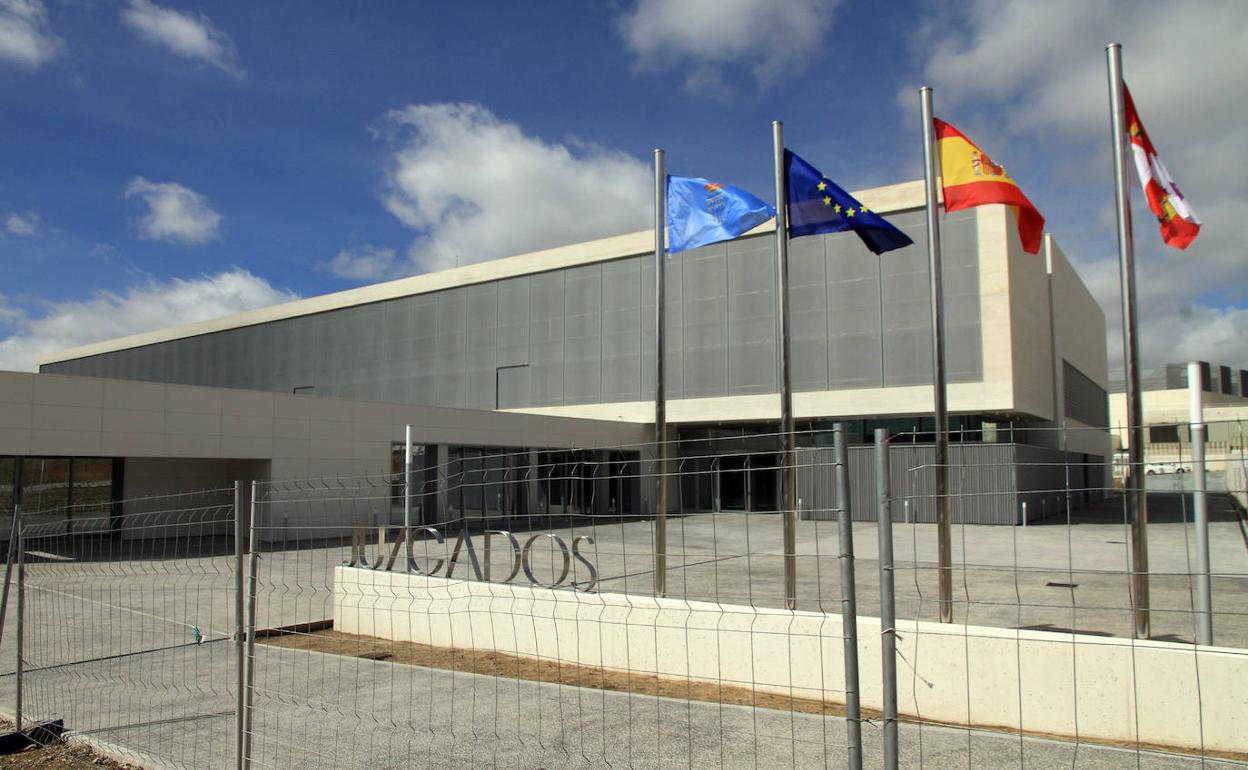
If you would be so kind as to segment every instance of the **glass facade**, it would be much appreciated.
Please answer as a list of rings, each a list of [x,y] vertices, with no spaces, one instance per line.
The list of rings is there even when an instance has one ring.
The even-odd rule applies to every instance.
[[[20,485],[20,498],[23,514],[47,514],[31,521],[91,519],[99,523],[107,520],[113,515],[115,502],[120,499],[123,460],[111,458],[27,457],[20,458],[0,456],[0,515],[11,514],[14,503],[14,490]]]
[[[629,451],[562,450],[556,451],[496,447],[453,445],[445,448],[446,465],[438,465],[439,446],[414,446],[412,497],[414,523],[432,523],[435,511],[446,510],[446,518],[506,519],[512,517],[600,513],[633,514],[640,504],[640,453]],[[403,443],[392,443],[392,511],[403,511]]]

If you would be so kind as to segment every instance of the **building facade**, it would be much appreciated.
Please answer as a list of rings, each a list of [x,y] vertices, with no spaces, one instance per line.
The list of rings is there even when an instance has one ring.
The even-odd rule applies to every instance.
[[[594,419],[641,425],[654,420],[655,270],[652,233],[644,232],[461,267],[64,351],[42,362],[41,371],[68,375],[313,395],[426,406]],[[1104,315],[1050,236],[1038,256],[1022,252],[1011,212],[1002,205],[945,214],[942,230],[949,400],[956,440],[1017,444],[1062,451],[1085,467],[1110,462]],[[931,315],[921,182],[856,192],[858,198],[909,234],[916,245],[876,257],[851,233],[806,237],[790,242],[791,342],[795,416],[812,437],[834,421],[849,420],[855,440],[864,442],[882,424],[918,443],[932,439]],[[667,257],[667,411],[681,438],[698,444],[700,453],[733,455],[745,436],[773,431],[779,416],[777,390],[778,328],[773,224],[734,240]],[[755,501],[746,489],[746,509],[765,510],[776,503],[764,470]],[[721,490],[694,491],[701,507],[725,504]]]

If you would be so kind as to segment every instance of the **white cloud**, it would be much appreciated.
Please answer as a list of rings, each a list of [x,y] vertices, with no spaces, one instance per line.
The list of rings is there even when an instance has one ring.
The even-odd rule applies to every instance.
[[[29,236],[35,233],[38,221],[38,216],[30,213],[24,215],[20,215],[16,213],[11,213],[5,220],[5,229],[12,234],[22,236]]]
[[[16,333],[0,341],[0,370],[34,371],[41,356],[92,342],[119,337],[168,326],[171,318],[181,322],[195,322],[297,299],[291,292],[274,287],[265,280],[243,269],[236,268],[213,276],[147,283],[129,288],[123,293],[102,292],[87,300],[43,303],[43,315],[33,317],[18,311],[0,297],[0,318],[17,327]]]
[[[364,282],[376,282],[398,277],[409,271],[396,256],[394,248],[383,248],[366,245],[357,249],[342,249],[329,263],[330,270],[337,276],[348,280]]]
[[[422,232],[408,251],[411,272],[420,272],[644,229],[652,222],[653,174],[649,165],[631,156],[595,147],[574,152],[568,145],[549,143],[525,134],[518,125],[501,120],[479,104],[425,104],[390,113],[389,122],[399,145],[389,164],[385,206],[402,221]]]
[[[242,71],[238,64],[234,43],[225,32],[215,27],[209,18],[202,13],[197,14],[185,13],[162,7],[147,0],[129,0],[128,5],[121,11],[122,21],[149,42],[164,47],[176,55],[206,63],[236,77],[242,76]]]
[[[725,88],[723,70],[735,64],[747,65],[761,84],[771,84],[787,71],[802,71],[823,42],[839,0],[787,0],[783,2],[768,0],[639,0],[635,7],[621,15],[618,22],[625,44],[645,69],[687,65],[686,87],[691,91],[720,95]]]
[[[210,207],[206,197],[178,183],[152,183],[142,177],[136,177],[127,188],[125,193],[126,199],[137,195],[149,206],[148,212],[139,222],[140,235],[143,239],[174,241],[197,244],[218,238],[222,216]]]
[[[1243,254],[1248,237],[1248,177],[1232,170],[1234,160],[1248,156],[1248,124],[1243,121],[1242,106],[1248,99],[1248,79],[1243,77],[1242,52],[1248,43],[1248,4],[1234,0],[1195,0],[1177,4],[1163,0],[1142,0],[1130,4],[1088,3],[1077,0],[976,0],[960,10],[930,18],[915,41],[925,80],[935,88],[939,113],[958,122],[998,127],[995,139],[989,129],[983,141],[992,147],[1013,144],[1014,155],[1047,159],[1032,163],[1026,184],[1035,201],[1059,213],[1050,224],[1106,312],[1109,324],[1109,353],[1114,365],[1121,361],[1120,303],[1115,252],[1098,216],[1112,200],[1105,44],[1122,42],[1124,73],[1144,122],[1158,150],[1205,223],[1200,237],[1185,253],[1165,247],[1137,189],[1133,196],[1143,366],[1147,368],[1195,358],[1248,367],[1248,350],[1223,333],[1228,324],[1245,320],[1241,305],[1248,301],[1248,263]],[[1074,234],[1103,242],[1073,242]],[[995,157],[1007,158],[1007,149],[996,149]],[[915,102],[912,91],[905,92],[906,103]],[[1220,340],[1213,349],[1204,341]]]
[[[6,61],[32,70],[40,67],[55,56],[63,42],[52,33],[46,9],[40,0],[0,0],[0,62]]]

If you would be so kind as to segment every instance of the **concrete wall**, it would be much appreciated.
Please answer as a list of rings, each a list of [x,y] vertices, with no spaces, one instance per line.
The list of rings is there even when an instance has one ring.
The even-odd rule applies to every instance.
[[[597,594],[505,584],[463,581],[340,567],[335,570],[334,624],[338,631],[456,648],[490,650],[675,678],[752,687],[765,692],[842,702],[845,691],[841,616],[606,593]],[[1248,657],[1237,650],[1168,643],[900,620],[897,624],[899,658],[898,701],[901,714],[938,722],[987,726],[1098,740],[1152,743],[1204,750],[1248,752],[1248,699],[1241,686],[1248,676]],[[861,701],[864,708],[882,707],[880,628],[878,618],[858,617]]]
[[[139,498],[230,487],[235,479],[280,479],[390,474],[392,443],[404,441],[404,424],[412,424],[415,443],[546,449],[599,448],[633,445],[649,440],[646,426],[626,423],[356,401],[293,394],[174,385],[47,374],[0,372],[0,455],[102,457],[125,458],[124,497]],[[333,510],[307,511],[310,524],[332,521]],[[157,501],[142,504],[142,510],[158,510]],[[139,508],[131,507],[122,513],[137,513]]]
[[[1060,247],[1050,235],[1046,235],[1044,251],[1050,295],[1053,334],[1052,368],[1047,374],[1052,378],[1055,403],[1055,425],[1063,429],[1054,441],[1044,442],[1051,448],[1090,455],[1100,463],[1098,474],[1109,480],[1111,476],[1112,449],[1110,432],[1102,429],[1111,424],[1095,425],[1078,419],[1073,404],[1068,404],[1065,394],[1075,383],[1066,383],[1067,366],[1074,368],[1095,387],[1107,393],[1109,386],[1104,313],[1076,273]],[[1107,404],[1100,411],[1109,411]]]

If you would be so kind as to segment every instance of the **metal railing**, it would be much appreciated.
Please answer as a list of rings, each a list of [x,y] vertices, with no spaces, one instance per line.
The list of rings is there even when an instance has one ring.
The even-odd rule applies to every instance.
[[[795,458],[800,501],[793,548],[787,549],[779,508],[779,453],[767,435],[671,443],[667,544],[654,541],[654,448],[500,454],[497,461],[444,467],[406,488],[390,475],[255,482],[190,494],[120,501],[111,520],[69,531],[49,512],[18,523],[13,559],[16,590],[0,640],[0,698],[24,724],[63,718],[69,734],[141,766],[175,767],[506,766],[1016,766],[1136,763],[1159,767],[1244,766],[1231,720],[1239,707],[1219,681],[1246,666],[1248,561],[1242,541],[1244,458],[1209,459],[1210,607],[1201,609],[1191,473],[1149,477],[1152,642],[1133,638],[1136,599],[1126,503],[1113,486],[1109,455],[1083,451],[1109,439],[1103,431],[1032,432],[1027,442],[989,446],[952,435],[949,474],[953,523],[952,623],[940,623],[931,456],[922,435],[877,433],[856,447],[840,429],[800,434]],[[666,556],[665,596],[655,596],[654,568],[660,547]],[[1207,617],[1217,648],[1194,644]],[[424,517],[403,528],[405,505]]]

